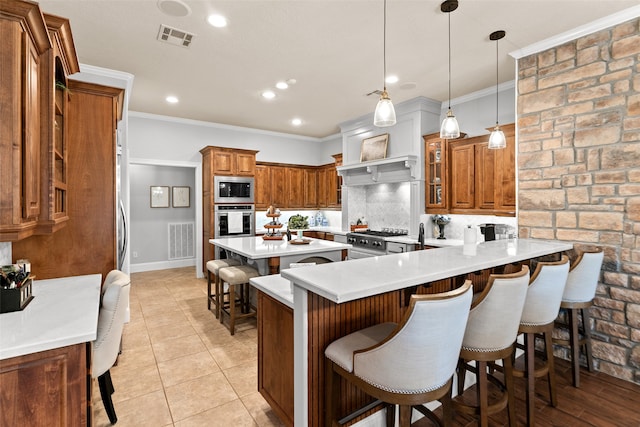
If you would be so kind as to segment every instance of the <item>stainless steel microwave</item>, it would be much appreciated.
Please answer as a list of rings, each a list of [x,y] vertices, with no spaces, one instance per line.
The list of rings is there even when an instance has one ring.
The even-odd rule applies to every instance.
[[[248,177],[215,176],[213,188],[214,194],[214,203],[254,204],[254,177]]]

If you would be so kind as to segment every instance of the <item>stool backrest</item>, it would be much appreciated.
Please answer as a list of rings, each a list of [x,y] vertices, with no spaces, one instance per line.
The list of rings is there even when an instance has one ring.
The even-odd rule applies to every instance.
[[[521,318],[520,323],[526,325],[545,325],[554,321],[558,314],[569,271],[569,260],[567,256],[563,255],[561,260],[556,262],[539,262],[534,273],[531,277]]]
[[[111,368],[115,362],[119,351],[123,328],[126,319],[129,302],[130,284],[130,279],[128,275],[119,271],[112,272],[107,277],[105,281],[98,321],[97,337],[93,344],[92,377],[97,378]]]
[[[562,300],[570,302],[587,302],[592,300],[595,296],[596,291],[604,256],[602,248],[595,252],[583,252],[573,264],[569,272]]]
[[[427,295],[413,295],[403,319],[391,335],[375,346],[355,352],[353,362],[354,374],[377,387],[393,392],[408,393],[416,393],[430,391],[443,385],[453,376],[459,355],[473,293],[471,282],[467,281],[462,287],[446,293]]]
[[[498,275],[491,275],[485,288],[477,299],[473,303],[467,324],[462,347],[469,350],[488,352],[502,350],[511,346],[516,339],[529,281],[529,270],[528,266],[523,266],[520,272]]]

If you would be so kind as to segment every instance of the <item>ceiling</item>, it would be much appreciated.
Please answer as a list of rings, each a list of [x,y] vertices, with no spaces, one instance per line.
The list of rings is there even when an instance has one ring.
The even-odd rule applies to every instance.
[[[129,110],[321,138],[339,133],[338,124],[373,112],[379,96],[366,94],[383,88],[383,0],[179,0],[189,7],[190,15],[182,17],[168,15],[158,7],[163,0],[40,0],[42,11],[69,18],[80,63],[134,74]],[[488,40],[494,30],[506,30],[506,37],[499,42],[499,82],[514,81],[515,63],[509,53],[620,11],[640,4],[640,0],[459,0],[459,8],[451,14],[451,99],[496,85],[496,42]],[[421,96],[444,102],[448,97],[447,24],[449,15],[440,12],[440,0],[388,0],[386,41],[387,75],[396,74],[400,81],[386,86],[394,104]],[[157,40],[160,24],[195,34],[190,47],[175,46]],[[215,28],[206,23],[206,17],[213,12],[225,15],[229,22],[226,28]],[[275,89],[276,81],[293,79],[297,82],[285,90]],[[260,94],[267,89],[275,90],[276,98],[266,101]],[[178,96],[179,104],[165,103],[166,95]],[[302,119],[302,125],[294,128],[289,121],[296,116]]]

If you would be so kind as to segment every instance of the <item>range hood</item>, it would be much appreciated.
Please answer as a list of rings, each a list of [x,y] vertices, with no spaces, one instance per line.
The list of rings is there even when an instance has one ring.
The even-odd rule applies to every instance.
[[[376,160],[341,166],[337,167],[337,172],[343,179],[343,185],[350,186],[368,185],[372,184],[385,183],[407,182],[417,179],[417,167],[418,157],[414,155],[408,155],[404,156]]]

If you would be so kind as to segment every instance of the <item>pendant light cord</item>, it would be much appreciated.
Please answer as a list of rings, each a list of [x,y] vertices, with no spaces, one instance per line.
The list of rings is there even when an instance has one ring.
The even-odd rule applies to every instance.
[[[383,14],[383,91],[386,91],[386,0],[384,0],[383,4],[384,9]]]
[[[448,65],[449,69],[448,90],[448,108],[450,111],[451,107],[451,29],[450,20],[451,12],[449,12],[448,15]]]
[[[498,63],[498,56],[499,58],[498,50],[498,46],[499,40],[500,39],[496,40],[496,126],[498,125],[499,121],[498,122],[499,104],[499,100],[498,93],[499,95],[498,86],[499,82]]]

